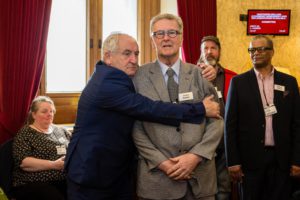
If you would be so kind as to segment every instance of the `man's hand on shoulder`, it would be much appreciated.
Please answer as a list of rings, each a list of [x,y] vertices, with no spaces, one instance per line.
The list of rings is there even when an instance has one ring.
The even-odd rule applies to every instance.
[[[206,111],[206,117],[221,118],[220,113],[220,107],[219,103],[218,103],[213,100],[214,96],[212,95],[209,96],[204,98],[203,103],[204,106]]]
[[[217,74],[217,72],[215,68],[211,65],[207,65],[203,63],[201,63],[197,65],[202,69],[202,74],[203,78],[204,78],[209,81],[211,82],[212,81],[216,78]]]

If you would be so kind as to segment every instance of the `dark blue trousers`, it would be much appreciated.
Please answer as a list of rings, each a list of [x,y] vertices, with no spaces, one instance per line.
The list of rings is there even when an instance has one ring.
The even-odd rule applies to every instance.
[[[68,180],[67,185],[68,183],[68,191],[67,189],[68,196],[68,200],[134,200],[135,198],[135,194],[133,181],[133,177],[126,176],[124,177],[119,179],[117,183],[116,183],[110,187],[106,188],[92,188],[80,185],[80,184],[75,183],[71,180]]]
[[[254,170],[247,170],[243,169],[244,174],[243,181],[243,199],[246,200],[288,200],[290,196],[290,184],[291,180],[289,174],[289,170],[284,170],[280,168],[276,160],[275,153],[276,153],[274,148],[266,148],[264,154],[265,152],[265,161],[263,165],[260,169]]]

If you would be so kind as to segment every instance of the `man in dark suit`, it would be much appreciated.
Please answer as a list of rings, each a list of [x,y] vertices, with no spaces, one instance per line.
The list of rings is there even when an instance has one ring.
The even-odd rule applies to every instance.
[[[202,101],[203,103],[179,105],[157,101],[153,101],[136,93],[131,77],[135,75],[138,67],[138,58],[139,52],[136,40],[125,34],[118,33],[110,35],[104,42],[102,55],[103,60],[98,63],[94,73],[83,91],[79,102],[76,122],[72,138],[68,148],[65,164],[65,168],[67,172],[68,186],[68,200],[82,199],[86,200],[91,199],[95,200],[102,199],[116,200],[115,199],[129,200],[133,199],[133,177],[135,148],[131,136],[133,125],[135,119],[158,122],[175,126],[178,126],[180,121],[192,123],[201,123],[205,115],[212,117],[219,117],[218,103],[212,102],[212,97],[208,97]]]
[[[226,106],[225,123],[225,137],[226,153],[229,172],[233,180],[238,181],[242,181],[244,199],[249,200],[285,200],[289,199],[290,176],[299,176],[300,166],[300,104],[298,87],[296,79],[289,75],[276,71],[271,63],[272,58],[274,54],[273,41],[266,36],[258,35],[252,39],[248,50],[253,64],[253,69],[247,72],[233,78],[231,82]]]

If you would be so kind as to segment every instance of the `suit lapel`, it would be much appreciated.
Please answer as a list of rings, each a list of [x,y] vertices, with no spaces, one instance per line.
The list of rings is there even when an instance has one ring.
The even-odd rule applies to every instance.
[[[283,92],[274,89],[274,97],[273,102],[274,100],[274,104],[276,107],[277,111],[281,110],[281,108],[283,105]],[[275,85],[279,85],[284,86],[284,81],[281,75],[274,69],[274,88],[275,86]],[[278,114],[274,114],[273,117],[273,126],[277,124],[277,120]],[[285,88],[287,91],[286,85]],[[274,131],[274,128],[273,129]]]
[[[274,103],[276,107],[282,106],[281,105],[280,103],[283,97],[283,93],[284,92],[280,91],[274,89]],[[284,81],[282,77],[280,77],[280,75],[274,68],[274,86],[277,85],[284,86]],[[287,89],[286,87],[285,89]]]
[[[254,69],[253,69],[248,72],[248,76],[250,88],[252,92],[249,92],[249,94],[253,94],[254,99],[258,102],[257,103],[256,106],[257,104],[260,110],[261,108],[262,113],[264,113],[264,110],[262,101],[259,88],[256,75],[254,71]]]
[[[191,68],[187,65],[181,62],[180,61],[180,65],[179,82],[179,94],[181,93],[185,93],[190,91],[192,80],[192,72]]]
[[[158,61],[156,61],[150,69],[150,79],[153,84],[153,85],[161,100],[165,102],[170,102],[170,98],[169,96],[167,87],[160,67]]]

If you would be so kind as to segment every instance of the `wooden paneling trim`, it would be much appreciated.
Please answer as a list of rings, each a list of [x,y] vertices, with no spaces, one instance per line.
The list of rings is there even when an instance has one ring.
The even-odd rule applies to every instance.
[[[99,48],[99,42],[102,42],[102,0],[90,0],[89,11],[89,41],[93,41],[89,49],[90,53],[89,66],[87,75],[87,79],[90,77],[94,70],[95,64],[100,60],[101,56],[101,48]]]
[[[152,47],[150,35],[150,21],[152,17],[160,13],[160,0],[138,0],[138,41],[140,48],[141,53],[140,56],[140,64],[143,64],[152,61],[156,58],[156,54],[154,49]]]
[[[59,124],[74,123],[76,118],[78,102],[80,94],[49,94],[48,96],[52,97],[51,98],[55,103],[56,110],[56,114],[54,119],[54,123]]]
[[[51,97],[54,98],[73,98],[80,97],[81,93],[46,93],[46,95]]]

